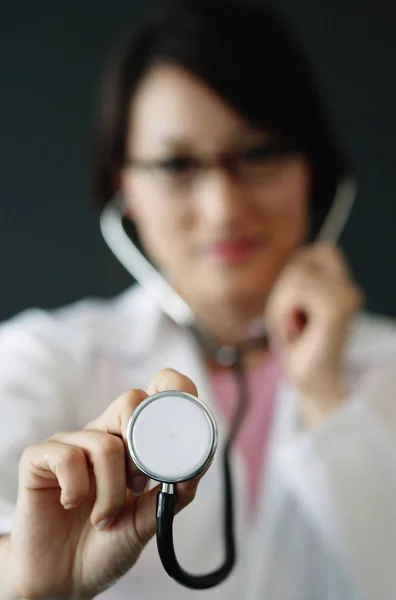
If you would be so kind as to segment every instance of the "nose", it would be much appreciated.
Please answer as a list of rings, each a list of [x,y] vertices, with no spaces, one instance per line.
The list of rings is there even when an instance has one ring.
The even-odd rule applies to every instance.
[[[197,205],[200,220],[212,228],[220,229],[230,229],[239,224],[244,215],[246,216],[248,209],[248,204],[245,191],[235,182],[230,174],[219,169],[213,169],[200,183],[199,190],[197,190]]]

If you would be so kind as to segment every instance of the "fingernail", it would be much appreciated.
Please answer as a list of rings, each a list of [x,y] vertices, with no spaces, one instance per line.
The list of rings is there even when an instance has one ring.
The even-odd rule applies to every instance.
[[[139,494],[143,493],[146,487],[148,479],[145,475],[138,475],[132,479],[132,490],[135,494]]]
[[[96,525],[96,529],[100,531],[102,531],[110,527],[110,526],[114,521],[116,519],[112,518],[107,518],[100,520]]]
[[[63,506],[65,510],[70,510],[76,507],[78,505],[76,504],[67,504]]]

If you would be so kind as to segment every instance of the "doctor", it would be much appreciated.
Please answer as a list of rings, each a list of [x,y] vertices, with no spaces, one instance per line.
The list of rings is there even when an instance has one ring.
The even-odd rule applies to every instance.
[[[89,299],[51,313],[31,309],[2,326],[0,336],[0,595],[3,600],[58,598],[119,600],[185,599],[189,598],[267,600],[393,600],[396,596],[396,374],[396,331],[386,320],[358,314],[363,299],[338,249],[311,241],[330,207],[338,182],[349,172],[347,162],[330,134],[309,68],[290,34],[267,9],[241,4],[183,0],[180,4],[146,19],[110,64],[102,95],[95,148],[97,198],[101,209],[117,192],[149,258],[174,286],[218,345],[238,346],[252,321],[265,315],[271,336],[244,355],[249,407],[233,451],[238,561],[232,574],[221,586],[197,593],[177,585],[163,571],[154,541],[154,492],[127,457],[124,441],[126,422],[141,400],[154,391],[174,388],[197,394],[211,406],[224,437],[237,404],[234,372],[208,358],[190,331],[169,320],[140,286],[108,301]],[[183,567],[198,573],[214,569],[222,560],[222,470],[217,458],[197,488],[197,480],[179,487],[180,512],[175,521],[175,547]]]

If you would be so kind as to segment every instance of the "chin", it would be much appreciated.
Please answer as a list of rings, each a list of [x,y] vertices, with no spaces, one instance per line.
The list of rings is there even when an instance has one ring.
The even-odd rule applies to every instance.
[[[252,261],[248,264],[242,265],[238,267],[224,269],[211,269],[211,274],[208,273],[204,280],[207,282],[210,281],[212,286],[216,285],[225,293],[229,293],[232,295],[249,297],[254,296],[266,297],[276,278],[277,274],[277,270],[270,267],[271,263],[267,260],[263,265],[263,261]]]
[[[226,280],[218,281],[216,287],[214,284],[208,289],[206,289],[207,298],[211,298],[210,305],[218,304],[227,307],[248,313],[251,318],[262,313],[265,307],[267,297],[271,288],[270,284],[262,281],[257,286],[256,280],[244,280],[244,278],[229,278]]]
[[[207,306],[213,306],[222,305],[232,310],[233,305],[240,311],[244,304],[249,314],[255,311],[259,314],[263,311],[267,297],[272,287],[278,272],[274,264],[267,256],[265,262],[262,256],[257,258],[238,265],[227,266],[216,264],[192,264],[185,268],[183,277],[178,278],[181,285],[176,285],[176,288],[187,301],[193,304],[200,303]]]

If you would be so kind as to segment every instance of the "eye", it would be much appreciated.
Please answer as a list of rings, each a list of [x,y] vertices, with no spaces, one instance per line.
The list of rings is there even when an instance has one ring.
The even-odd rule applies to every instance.
[[[157,168],[168,175],[181,176],[190,174],[194,170],[196,166],[195,161],[188,157],[181,157],[175,157],[163,160],[157,163]]]
[[[283,174],[286,163],[284,154],[278,152],[274,145],[261,143],[249,146],[239,154],[238,168],[239,176],[247,181],[267,183],[275,183]]]

